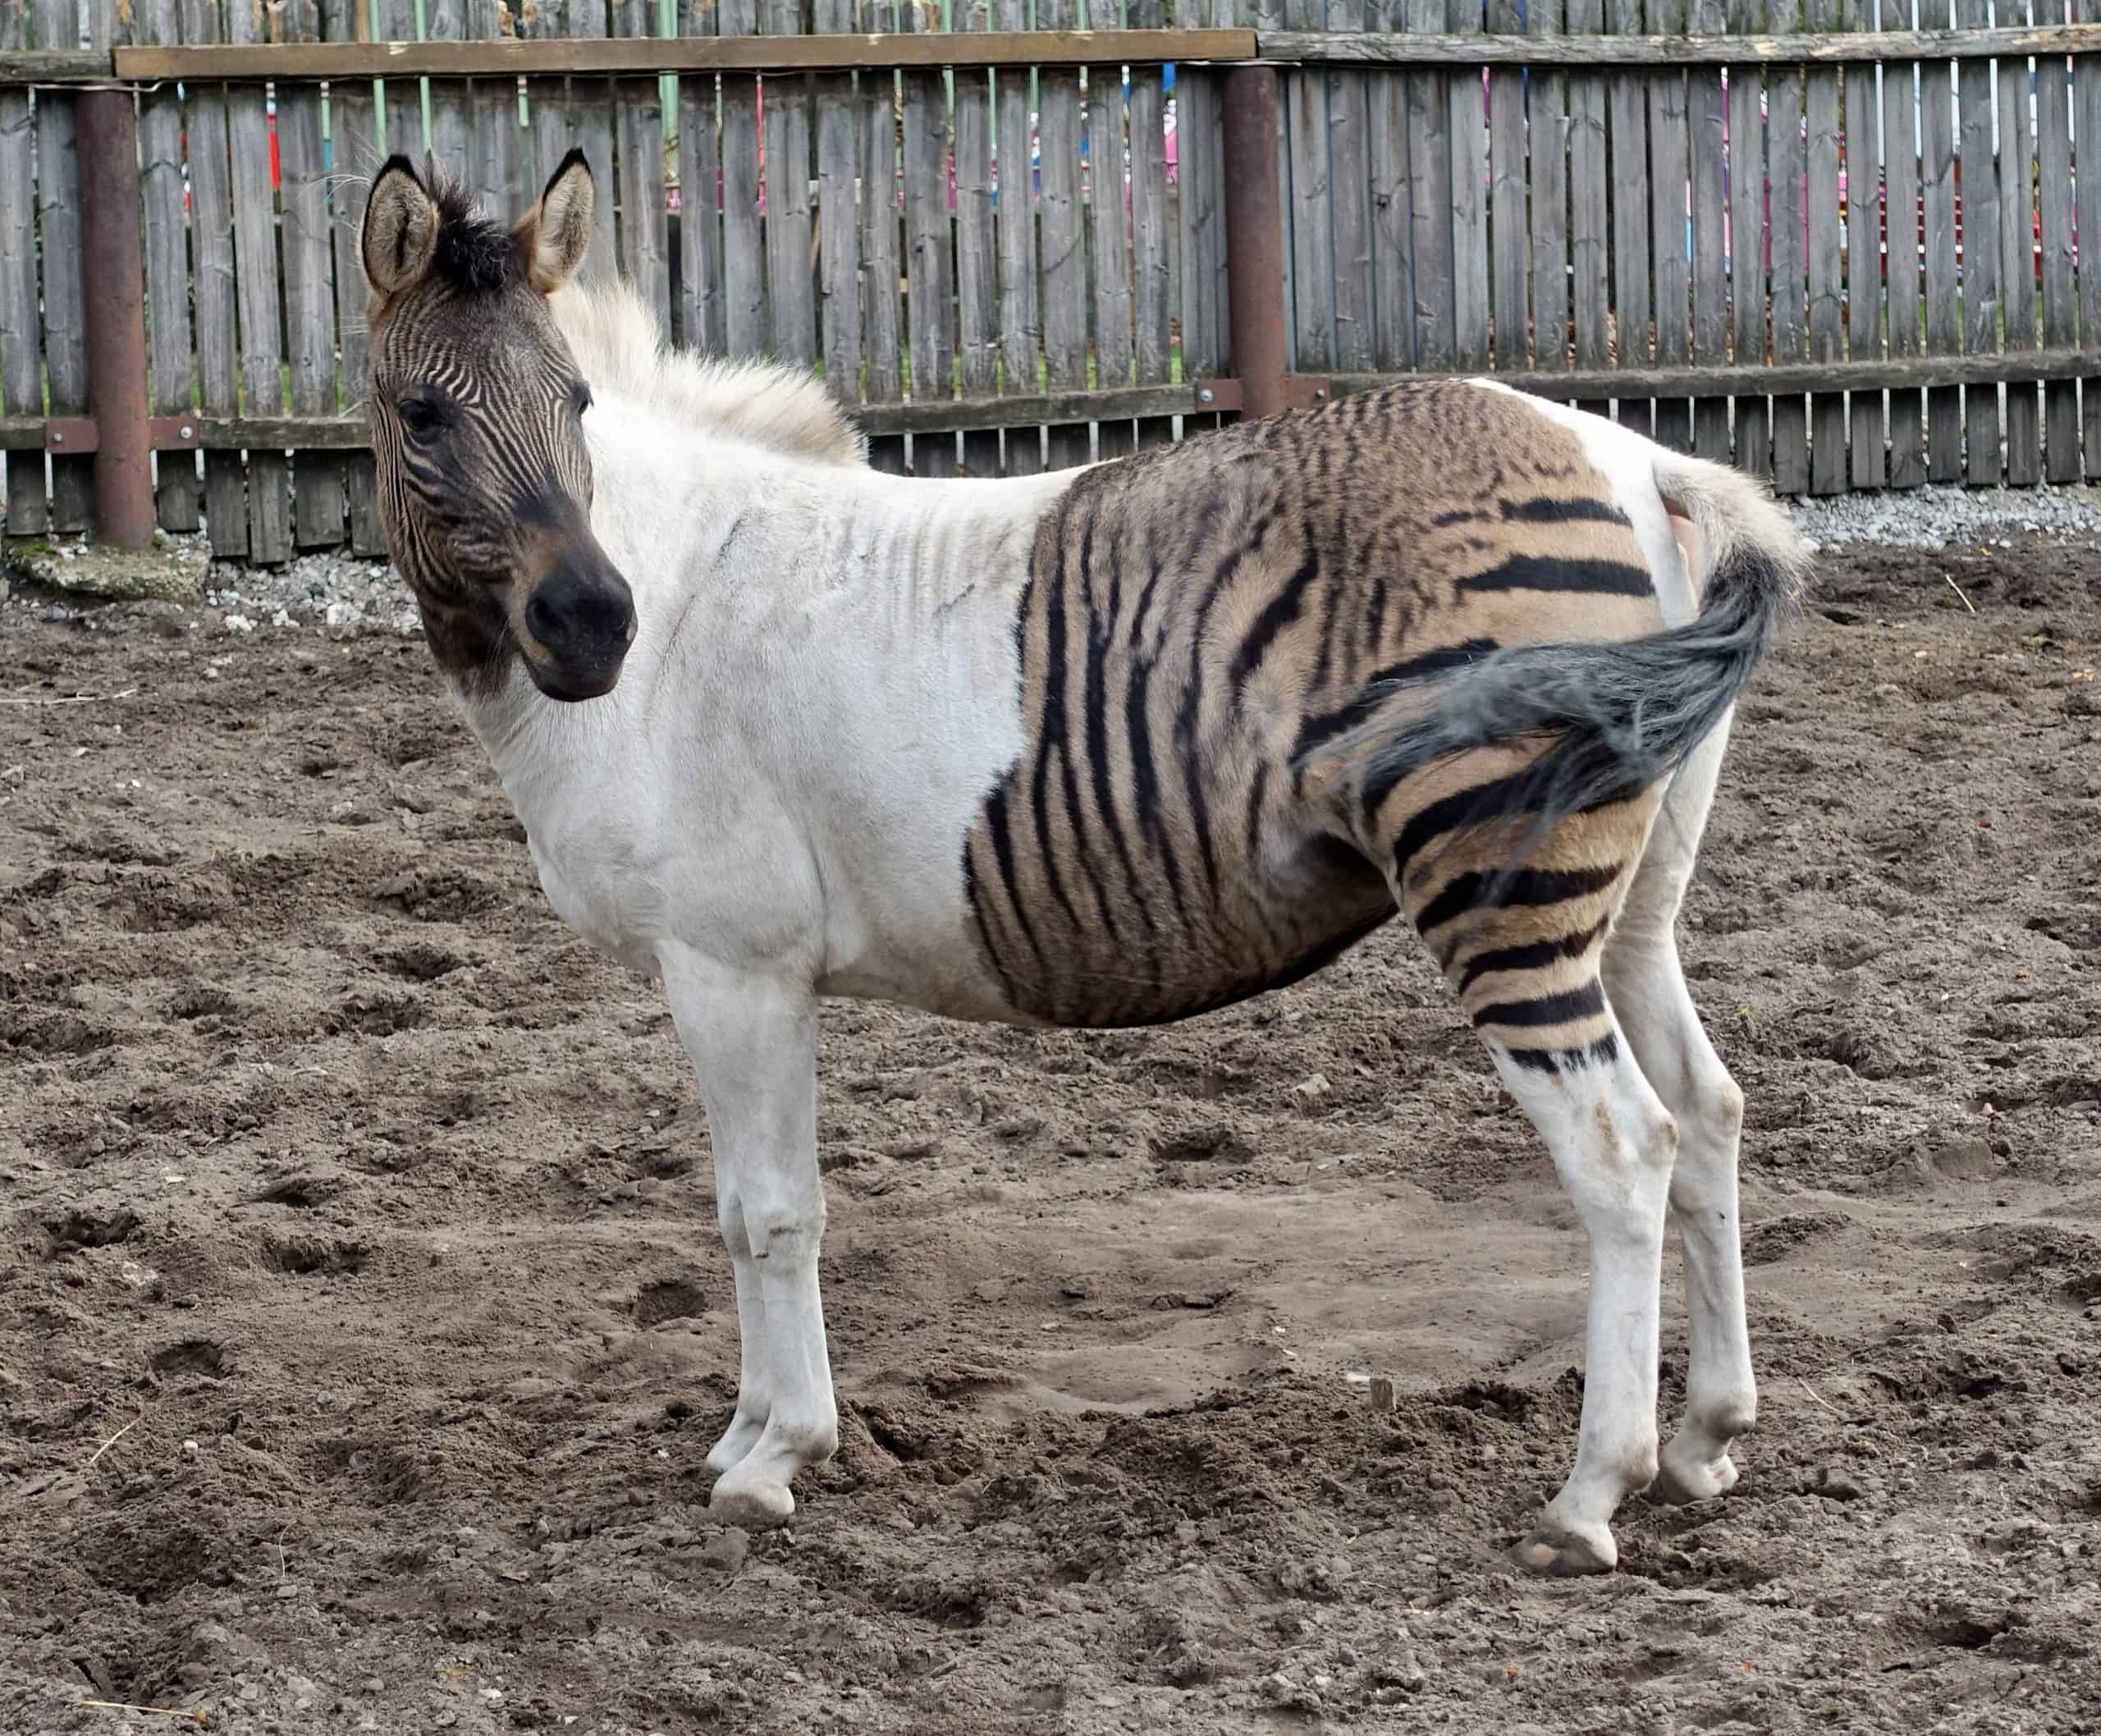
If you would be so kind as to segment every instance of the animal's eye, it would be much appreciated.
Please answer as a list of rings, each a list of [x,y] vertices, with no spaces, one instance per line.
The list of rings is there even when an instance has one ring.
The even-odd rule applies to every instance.
[[[403,401],[397,406],[397,413],[405,431],[411,438],[420,441],[430,439],[442,426],[443,419],[437,409],[426,400],[413,397]]]
[[[588,384],[579,380],[572,389],[571,398],[574,411],[579,418],[592,406],[593,397]]]

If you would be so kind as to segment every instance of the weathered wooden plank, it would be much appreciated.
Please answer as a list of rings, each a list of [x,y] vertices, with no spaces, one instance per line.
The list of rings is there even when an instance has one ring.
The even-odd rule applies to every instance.
[[[1279,75],[1282,100],[1287,179],[1287,245],[1291,269],[1291,327],[1293,364],[1302,372],[1323,372],[1334,365],[1333,303],[1335,272],[1329,161],[1327,75],[1320,71],[1287,71]],[[1325,0],[1278,0],[1283,21],[1290,29],[1312,31],[1321,26]]]
[[[749,76],[726,74],[721,81],[721,170],[723,183],[724,328],[727,353],[737,358],[762,355],[766,346],[765,259],[759,208],[760,149],[758,81]],[[719,25],[724,34],[749,34],[756,26],[758,0],[719,0]]]
[[[0,393],[11,415],[43,415],[43,340],[37,261],[33,122],[30,94],[25,89],[0,89]],[[46,468],[40,441],[34,454],[7,460],[6,531],[14,536],[41,534],[48,524]],[[21,51],[27,32],[27,15],[18,5],[0,5],[0,50]]]
[[[1728,354],[1728,285],[1727,254],[1726,91],[1720,71],[1699,68],[1688,72],[1687,94],[1690,219],[1692,231],[1691,360],[1702,364],[1726,362]],[[1732,451],[1729,407],[1726,401],[1712,396],[1696,399],[1691,403],[1691,446],[1695,453],[1712,461],[1728,462]],[[1691,0],[1687,28],[1695,34],[1718,34],[1727,28],[1724,0]]]
[[[811,97],[807,76],[791,72],[771,78],[764,85],[767,149],[765,229],[771,341],[775,359],[798,364],[813,363],[819,355],[812,254],[813,222],[811,202],[812,130]],[[784,38],[801,36],[806,29],[804,0],[763,0],[761,21],[767,32]]]
[[[194,371],[190,323],[186,211],[184,200],[181,100],[175,89],[165,86],[140,93],[138,124],[143,208],[150,414],[184,414],[193,410]],[[158,453],[155,463],[158,524],[166,530],[194,533],[201,523],[201,488],[195,454]],[[175,0],[137,0],[133,16],[134,34],[143,42],[172,42],[179,36]]]
[[[858,403],[861,396],[862,302],[859,274],[858,97],[853,73],[818,76],[812,88],[816,129],[819,282],[817,315],[821,332],[821,352],[827,387],[844,404]],[[852,0],[816,0],[812,25],[820,34],[850,33],[854,24]]]
[[[1960,227],[1962,335],[1964,350],[1974,355],[1999,351],[2003,302],[1999,197],[1995,158],[1993,66],[1988,60],[1971,59],[1961,62],[1958,81],[1960,103]],[[1998,484],[2003,474],[1998,391],[1993,387],[1966,391],[1963,406],[1966,478],[1972,486]],[[1988,23],[1992,0],[1957,0],[1957,21],[1983,27]]]
[[[1841,73],[1833,68],[1812,67],[1806,72],[1806,221],[1809,345],[1812,360],[1832,362],[1844,355],[1844,284],[1839,210]],[[1810,407],[1810,489],[1818,495],[1843,492],[1849,483],[1847,410],[1842,394],[1822,393],[1814,396]],[[1839,0],[1806,0],[1811,28],[1827,29],[1838,22]]]
[[[48,90],[39,94],[36,121],[37,196],[43,276],[42,295],[46,391],[51,415],[80,415],[87,412],[85,311],[76,136],[76,97]],[[56,456],[51,460],[50,525],[62,534],[88,529],[93,516],[92,458]],[[34,0],[33,17],[40,41],[73,46],[79,19],[75,0]]]
[[[1879,224],[1864,221],[1880,190],[1868,145],[1876,136],[1879,108],[1874,67],[1848,66],[1843,85],[1848,219],[1847,226],[1845,293],[1848,354],[1865,359],[1883,354],[1885,313]],[[1850,398],[1848,444],[1852,486],[1861,488],[1880,488],[1886,480],[1884,405],[1879,393],[1858,393]],[[1878,0],[1842,0],[1843,22],[1856,30],[1872,28],[1876,21]]]
[[[988,397],[997,392],[1000,364],[998,259],[996,231],[992,74],[984,69],[959,69],[954,75],[954,116],[955,205],[954,240],[960,389],[964,397]],[[1000,474],[1000,437],[996,430],[968,433],[963,442],[962,468],[967,474],[988,476]],[[949,20],[953,29],[982,33],[991,23],[988,0],[961,0]]]
[[[1765,208],[1766,149],[1762,115],[1764,75],[1754,66],[1739,65],[1730,69],[1727,96],[1732,359],[1737,366],[1764,364],[1769,355]],[[1769,479],[1771,474],[1770,404],[1761,396],[1737,397],[1733,405],[1736,465],[1751,475]],[[1738,34],[1755,30],[1763,16],[1763,0],[1726,0],[1729,29]]]
[[[618,192],[616,87],[606,78],[579,76],[571,77],[568,89],[570,128],[574,145],[584,151],[594,179],[593,232],[590,250],[579,274],[586,282],[611,276],[621,268],[617,218]],[[669,46],[659,41],[634,39],[623,43],[609,40],[609,0],[542,0],[557,7],[560,27],[573,57],[582,59]],[[753,0],[725,0],[721,9],[726,16],[734,6],[742,7],[746,29],[751,28]],[[533,45],[557,49],[564,44],[550,42]]]
[[[337,411],[337,337],[329,204],[319,91],[288,85],[278,97],[277,131],[280,163],[280,233],[291,408],[296,414],[327,414]],[[347,502],[341,460],[332,453],[297,455],[293,477],[293,538],[300,549],[335,547],[346,539]],[[277,23],[288,41],[318,40],[321,24],[316,0],[284,0]]]
[[[2080,236],[2101,236],[2101,58],[2089,56],[2075,61],[2076,218]],[[2090,351],[2101,350],[2101,251],[2089,243],[2077,263],[2080,332]],[[2084,474],[2090,479],[2101,477],[2101,369],[2089,369],[2082,384],[2082,446]],[[2074,0],[2076,16],[2083,22],[2101,21],[2101,0]]]
[[[2070,62],[2062,57],[2046,56],[2037,58],[2037,140],[2042,281],[2041,343],[2048,349],[2070,348],[2077,341],[2078,324],[2073,222],[2074,196]],[[2049,382],[2044,389],[2044,456],[2046,475],[2053,483],[2072,483],[2081,477],[2078,384],[2067,381]]]
[[[1925,345],[1929,354],[1953,355],[1962,351],[1958,244],[1952,64],[1942,62],[1921,64],[1919,110],[1921,144],[1921,195],[1925,226],[1924,255]],[[1931,482],[1954,482],[1961,476],[1963,435],[1961,393],[1944,388],[1930,391],[1926,400],[1927,470]]]
[[[229,92],[223,85],[205,84],[190,88],[185,116],[190,204],[191,274],[196,366],[200,408],[208,415],[234,415],[240,409],[232,188],[230,166]],[[204,459],[204,520],[212,552],[221,557],[246,558],[249,539],[245,467],[238,451],[207,451]],[[186,41],[205,44],[217,40],[225,26],[220,0],[182,0],[181,25]]]
[[[365,204],[366,181],[384,158],[378,142],[373,86],[365,80],[347,80],[335,84],[330,93],[330,131],[334,172],[326,184],[334,278],[334,304],[341,368],[341,402],[354,411],[364,404],[368,385],[368,342],[365,323],[366,294],[359,245]],[[378,519],[375,474],[368,455],[339,455],[336,460],[347,508],[349,543],[353,554],[368,557],[385,553],[384,537]],[[363,0],[320,0],[322,34],[330,40],[355,40],[370,29]]]
[[[1260,26],[1256,35],[1261,59],[1297,65],[1427,65],[1472,67],[1516,64],[1548,64],[1628,69],[1753,62],[1769,66],[1868,63],[1921,56],[1965,58],[2093,51],[2101,35],[2091,28],[2062,25],[1905,32],[1894,39],[1870,33],[1793,33],[1766,34],[1737,28],[1734,42],[1716,43],[1682,34],[1619,36],[1600,40],[1577,37],[1557,43],[1546,53],[1522,37],[1498,34],[1479,41],[1459,34],[1416,35],[1402,41],[1384,33],[1307,32]]]
[[[946,401],[954,397],[955,355],[953,247],[947,187],[949,116],[943,75],[917,69],[902,75],[900,153],[903,169],[906,289],[911,388],[914,400]],[[912,469],[916,475],[954,475],[957,460],[953,434],[929,434],[912,442]],[[904,0],[899,8],[900,28],[909,33],[936,31],[941,21],[937,0]]]
[[[2038,341],[2035,169],[2037,162],[2035,111],[2030,98],[2030,68],[2025,58],[1995,62],[2004,348],[2009,352],[2035,349]],[[2008,382],[2005,389],[2005,452],[2007,481],[2014,486],[2033,486],[2044,476],[2039,389],[2032,383]],[[2005,0],[1997,7],[2002,16],[2011,8]]]
[[[445,172],[472,181],[470,159],[473,142],[472,85],[465,77],[432,78],[428,86],[431,153]],[[424,0],[423,22],[425,38],[429,43],[460,44],[476,39],[480,33],[469,31],[469,0]],[[244,0],[227,0],[230,19],[242,10]],[[242,96],[236,91],[231,99],[238,105]]]
[[[1486,369],[1491,360],[1487,218],[1488,144],[1482,73],[1475,67],[1454,72],[1446,85],[1450,128],[1454,337],[1459,366]],[[1449,0],[1448,23],[1456,34],[1476,37],[1481,33],[1481,0]]]
[[[1141,387],[1167,383],[1173,377],[1171,314],[1174,236],[1166,174],[1164,86],[1159,70],[1137,65],[1131,69],[1128,104],[1136,383]],[[1136,424],[1136,442],[1141,450],[1171,442],[1175,433],[1170,416],[1140,419]],[[1128,16],[1133,27],[1156,27],[1165,16],[1163,0],[1131,0]]]
[[[1650,155],[1650,230],[1653,248],[1653,308],[1655,360],[1659,365],[1684,364],[1691,359],[1688,186],[1691,171],[1686,72],[1672,67],[1650,73],[1647,79]],[[1655,404],[1654,432],[1659,441],[1679,451],[1691,448],[1691,405],[1684,400],[1667,400]],[[1686,0],[1645,0],[1645,23],[1653,30],[1682,28],[1687,21]]]
[[[2092,364],[2091,352],[2084,348],[2007,355],[1923,356],[1907,359],[1717,366],[1653,367],[1499,373],[1495,378],[1518,390],[1559,398],[1592,398],[1623,390],[1628,396],[1714,396],[1926,387],[2083,377]],[[1396,376],[1334,374],[1328,380],[1338,396],[1392,382]],[[1462,378],[1471,377],[1466,370],[1430,377]]]
[[[1034,190],[1032,184],[1030,73],[1016,70],[995,73],[997,199],[995,235],[998,273],[1000,390],[1006,394],[1033,394],[1037,389],[1041,341]],[[1041,429],[1028,426],[1010,429],[1005,437],[1005,468],[1009,474],[1037,474],[1043,468]],[[993,0],[989,22],[1002,32],[1024,30],[1028,14],[1028,0]]]
[[[1428,68],[1410,74],[1407,115],[1410,237],[1416,366],[1441,369],[1457,364],[1458,345],[1452,217],[1453,158],[1450,134],[1449,75]],[[1440,33],[1446,21],[1445,0],[1407,0],[1406,25],[1409,32]]]
[[[757,34],[753,26],[722,27],[721,36],[603,42],[601,29],[571,28],[558,40],[487,42],[433,40],[264,49],[121,48],[115,56],[81,54],[0,56],[0,80],[82,81],[118,78],[263,81],[300,78],[570,76],[593,79],[712,70],[767,72],[1048,65],[1072,70],[1110,59],[1123,64],[1248,61],[1257,57],[1255,34],[1239,29],[1149,32],[1034,31],[964,36],[870,32],[835,40],[818,37],[788,40]]]
[[[1121,389],[1129,386],[1133,355],[1133,302],[1129,274],[1130,252],[1124,168],[1126,129],[1121,68],[1111,64],[1089,68],[1087,92],[1089,155],[1088,212],[1096,382],[1100,390]],[[1097,456],[1104,460],[1128,456],[1135,448],[1134,428],[1128,420],[1113,419],[1100,423],[1096,432]]]
[[[1530,109],[1527,144],[1531,195],[1531,285],[1534,366],[1543,370],[1560,370],[1569,364],[1568,193],[1568,76],[1557,68],[1531,71],[1527,81]],[[1561,0],[1527,0],[1526,23],[1528,33],[1535,38],[1553,38],[1560,33],[1563,12]]]
[[[1810,355],[1806,297],[1806,215],[1804,207],[1804,184],[1806,173],[1803,75],[1800,68],[1785,67],[1766,73],[1768,173],[1769,181],[1769,270],[1774,358],[1777,363],[1801,362]],[[1807,493],[1810,483],[1806,405],[1799,394],[1776,394],[1772,407],[1772,481],[1777,492],[1794,495]]]
[[[1087,259],[1079,182],[1081,95],[1076,71],[1045,69],[1039,76],[1040,242],[1042,263],[1041,291],[1046,382],[1054,391],[1087,386]],[[1087,461],[1091,456],[1090,430],[1083,424],[1051,427],[1047,433],[1048,467],[1056,470]],[[1046,29],[1070,29],[1076,20],[1074,0],[1037,0],[1037,21]]]
[[[1587,70],[1570,75],[1568,81],[1570,245],[1574,366],[1582,370],[1608,367],[1612,356],[1610,279],[1612,245],[1609,219],[1608,98],[1605,75]],[[1566,28],[1570,34],[1599,32],[1604,22],[1603,0],[1565,0]],[[1600,414],[1610,414],[1609,400],[1584,400],[1582,407]]]
[[[1611,199],[1612,277],[1616,355],[1623,363],[1641,367],[1653,360],[1650,203],[1641,190],[1647,186],[1647,78],[1638,70],[1612,72],[1608,83],[1610,173],[1615,195]],[[1637,34],[1641,27],[1641,0],[1606,0],[1606,28],[1623,34]],[[1622,396],[1618,402],[1618,419],[1646,434],[1653,432],[1654,403]]]
[[[864,71],[858,80],[863,181],[861,210],[865,313],[864,343],[867,400],[872,404],[894,402],[903,396],[903,336],[898,138],[898,80],[894,71]],[[894,436],[870,438],[870,462],[877,469],[902,474],[907,466],[904,440]],[[891,31],[898,21],[895,0],[856,0],[864,32]],[[726,126],[729,80],[726,77]]]
[[[617,256],[621,271],[655,314],[661,331],[671,330],[671,286],[668,254],[662,88],[656,77],[629,77],[616,80],[612,86],[615,169],[613,190],[616,189]],[[646,39],[661,29],[661,16],[655,0],[612,0],[611,25],[615,39]]]
[[[525,208],[520,184],[522,146],[520,134],[516,74],[476,79],[469,87],[468,113],[473,136],[469,163],[458,166],[474,187],[478,202],[492,216],[506,223],[515,220]],[[469,0],[465,28],[467,39],[497,39],[513,25],[506,0]]]
[[[1412,273],[1412,233],[1408,169],[1408,117],[1412,75],[1398,69],[1377,68],[1367,75],[1366,164],[1371,229],[1374,366],[1384,371],[1399,371],[1413,366],[1416,340]],[[1394,29],[1405,28],[1407,0],[1371,0],[1371,22]],[[1545,0],[1558,8],[1559,0]]]
[[[717,79],[712,71],[680,75],[676,93],[680,205],[678,226],[679,295],[675,315],[679,340],[684,345],[719,357],[726,350],[721,150]],[[718,11],[712,0],[680,0],[679,25],[681,38],[712,34]],[[840,117],[847,131],[845,214],[849,225],[853,222],[855,171],[852,135],[851,76],[847,76],[848,98]],[[858,365],[849,370],[849,387],[858,396]],[[852,323],[858,341],[858,306]],[[845,28],[852,25],[849,5],[846,11]]]
[[[241,409],[249,415],[272,415],[283,410],[283,349],[280,334],[281,280],[268,115],[263,91],[249,85],[228,89],[228,115],[236,301],[239,311]],[[282,451],[250,451],[248,462],[249,558],[259,565],[280,564],[293,552],[289,466]],[[228,0],[225,20],[231,39],[240,42],[269,24],[263,8]]]
[[[1315,75],[1325,85],[1330,248],[1330,343],[1334,367],[1353,370],[1375,365],[1375,276],[1371,225],[1369,117],[1372,73],[1353,68],[1331,68]],[[1326,22],[1330,28],[1362,29],[1370,19],[1368,0],[1326,0]]]
[[[1920,173],[1917,131],[1920,118],[1916,66],[1901,61],[1884,69],[1881,133],[1885,167],[1884,204],[1887,236],[1884,252],[1888,352],[1893,359],[1909,358],[1921,354]],[[1888,395],[1888,482],[1892,488],[1918,487],[1927,479],[1923,400],[1916,392],[1901,389]],[[1890,33],[1904,30],[1910,16],[1910,0],[1878,0],[1880,22]],[[1853,359],[1862,359],[1856,346]]]
[[[1529,366],[1531,352],[1528,285],[1531,267],[1527,187],[1524,73],[1496,69],[1488,77],[1490,185],[1488,212],[1494,364],[1499,368]],[[1521,0],[1489,0],[1487,21],[1492,33],[1517,34],[1522,9]]]

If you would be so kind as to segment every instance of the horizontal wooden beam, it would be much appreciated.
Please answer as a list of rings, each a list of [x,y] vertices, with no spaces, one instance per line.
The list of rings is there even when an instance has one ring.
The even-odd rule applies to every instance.
[[[1396,34],[1382,32],[1259,31],[1258,57],[1265,62],[1366,66],[1661,66],[1745,64],[1847,64],[2071,54],[2101,52],[2101,23],[2029,27],[1776,35],[1650,36]]]
[[[1638,400],[1658,397],[1708,397],[2023,383],[2055,379],[2101,378],[2101,348],[1791,364],[1566,370],[1515,370],[1490,374],[1334,374],[1328,380],[1336,396],[1423,379],[1487,378],[1521,392],[1557,400]]]
[[[115,74],[125,80],[255,80],[405,77],[654,74],[715,71],[772,72],[918,67],[1098,65],[1250,60],[1256,54],[1255,33],[1247,30],[1142,30],[862,35],[289,44],[118,48],[114,52]]]
[[[108,50],[15,50],[0,54],[0,85],[111,80],[112,76],[111,56]]]

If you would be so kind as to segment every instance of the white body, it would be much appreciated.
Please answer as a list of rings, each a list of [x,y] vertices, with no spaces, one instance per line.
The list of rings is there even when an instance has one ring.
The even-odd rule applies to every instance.
[[[836,1427],[816,1274],[824,1212],[816,1161],[815,1001],[822,995],[881,997],[965,1018],[1010,1016],[968,932],[960,849],[987,793],[1024,745],[1014,627],[1037,519],[1078,473],[1010,482],[908,480],[711,433],[639,399],[581,355],[598,395],[587,423],[596,474],[593,530],[634,590],[639,632],[614,693],[580,706],[546,701],[519,671],[499,694],[461,703],[515,806],[552,907],[580,933],[633,967],[660,975],[699,1076],[717,1157],[719,1217],[735,1271],[744,1357],[737,1416],[715,1451],[717,1507],[752,1521],[790,1512],[790,1478],[835,1448]],[[1734,1479],[1728,1444],[1751,1423],[1753,1399],[1735,1221],[1738,1096],[1701,1032],[1680,976],[1671,932],[1723,754],[1724,726],[1680,773],[1606,957],[1606,984],[1627,1041],[1618,1063],[1559,1076],[1504,1070],[1507,1082],[1540,1128],[1582,1213],[1593,1250],[1590,1387],[1577,1464],[1541,1534],[1574,1542],[1577,1565],[1609,1564],[1614,1505],[1656,1475],[1657,1294],[1666,1189],[1686,1234],[1693,1333],[1688,1422],[1663,1456],[1667,1487],[1682,1496],[1713,1493]],[[1671,456],[1606,422],[1542,407],[1579,431],[1641,537],[1667,621],[1688,619],[1696,599],[1654,477]]]

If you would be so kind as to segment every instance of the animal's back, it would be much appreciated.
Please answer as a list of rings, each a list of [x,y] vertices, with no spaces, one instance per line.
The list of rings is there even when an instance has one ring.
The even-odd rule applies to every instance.
[[[1577,435],[1516,396],[1467,384],[1422,384],[1362,395],[1311,415],[1242,427],[1083,474],[1040,525],[1020,623],[1024,753],[987,802],[964,852],[974,932],[1011,1004],[1025,1015],[1065,1024],[1120,1024],[1175,1018],[1289,981],[1324,963],[1394,914],[1396,870],[1430,842],[1436,799],[1508,772],[1525,758],[1504,750],[1467,754],[1381,793],[1321,763],[1319,752],[1395,704],[1386,687],[1520,643],[1634,639],[1663,625],[1642,543]],[[1545,845],[1540,865],[1638,849],[1646,811],[1614,816],[1614,837],[1584,846],[1565,824]]]

